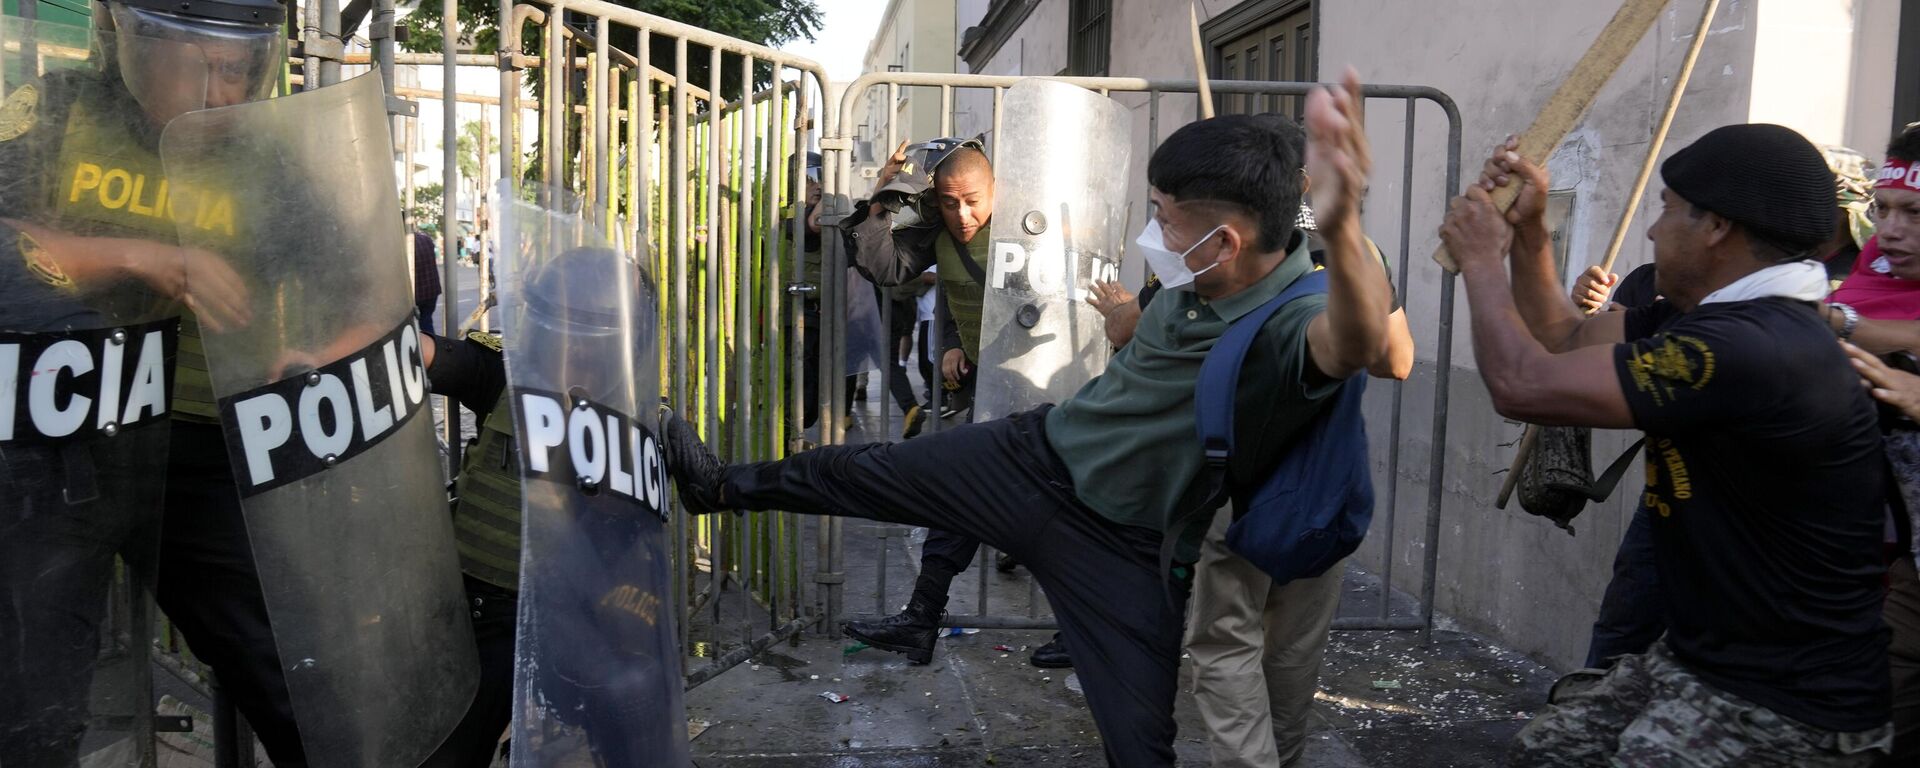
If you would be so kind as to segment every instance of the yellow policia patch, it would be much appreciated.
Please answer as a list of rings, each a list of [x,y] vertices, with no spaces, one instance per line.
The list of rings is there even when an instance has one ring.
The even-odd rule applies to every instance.
[[[16,235],[16,247],[23,259],[28,270],[34,275],[49,285],[64,289],[74,288],[74,283],[70,277],[66,276],[57,263],[38,242],[23,232]]]
[[[497,335],[486,333],[479,331],[470,331],[467,335],[468,340],[481,345],[496,352],[503,352],[501,338]]]
[[[166,177],[151,178],[143,172],[82,161],[76,163],[69,182],[66,202],[70,204],[91,203],[106,211],[193,226],[201,231],[222,233],[230,237],[235,234],[235,214],[234,201],[231,195],[181,187],[170,187]]]
[[[36,85],[27,84],[19,87],[0,104],[0,141],[11,141],[28,132],[37,122],[37,112],[39,93]]]

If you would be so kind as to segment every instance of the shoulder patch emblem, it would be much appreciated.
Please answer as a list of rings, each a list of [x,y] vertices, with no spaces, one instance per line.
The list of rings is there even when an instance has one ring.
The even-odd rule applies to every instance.
[[[16,235],[15,245],[30,273],[47,284],[58,288],[69,289],[74,288],[74,283],[70,277],[64,274],[58,264],[37,241],[23,232]]]
[[[37,123],[38,115],[39,90],[37,85],[26,84],[18,87],[0,105],[0,141],[10,141],[24,135]]]
[[[467,340],[488,348],[496,352],[503,352],[501,338],[497,335],[486,333],[479,331],[470,331],[467,335]]]

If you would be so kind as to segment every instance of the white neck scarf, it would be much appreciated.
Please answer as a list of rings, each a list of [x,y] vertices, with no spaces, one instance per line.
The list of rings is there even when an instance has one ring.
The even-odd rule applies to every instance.
[[[1699,304],[1704,304],[1744,301],[1769,297],[1783,297],[1806,301],[1820,301],[1829,294],[1830,285],[1824,265],[1810,259],[1768,267],[1754,272],[1707,295]]]

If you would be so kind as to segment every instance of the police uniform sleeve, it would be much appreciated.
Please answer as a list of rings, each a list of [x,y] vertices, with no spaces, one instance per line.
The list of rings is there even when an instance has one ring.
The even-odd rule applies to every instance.
[[[1751,421],[1769,407],[1782,372],[1768,373],[1765,358],[1774,345],[1764,328],[1744,313],[1724,310],[1686,316],[1653,333],[1616,345],[1614,350],[1615,370],[1637,428],[1653,434],[1672,434]]]
[[[499,400],[500,393],[507,386],[499,336],[473,331],[458,341],[435,335],[428,335],[435,347],[435,358],[428,374],[432,393],[452,398],[477,415],[479,420],[484,421]]]
[[[907,227],[897,231],[893,229],[891,215],[875,216],[869,215],[866,201],[858,201],[855,207],[855,212],[838,225],[846,237],[852,255],[852,265],[876,285],[893,286],[915,278],[935,263],[934,237],[945,230],[941,227]]]

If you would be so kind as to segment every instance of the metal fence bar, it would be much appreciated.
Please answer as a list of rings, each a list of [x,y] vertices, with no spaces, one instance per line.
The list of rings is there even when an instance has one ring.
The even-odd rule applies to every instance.
[[[1379,619],[1387,620],[1391,614],[1392,574],[1395,557],[1394,547],[1398,482],[1389,482],[1385,491],[1383,508],[1385,533],[1383,541]],[[1415,128],[1417,113],[1417,100],[1409,97],[1405,102],[1405,134],[1401,208],[1403,212],[1411,211]],[[1398,478],[1400,442],[1405,382],[1396,379],[1393,384],[1387,477]],[[1397,290],[1396,305],[1404,307],[1408,291],[1408,276],[1411,230],[1410,226],[1402,226],[1395,284]]]

